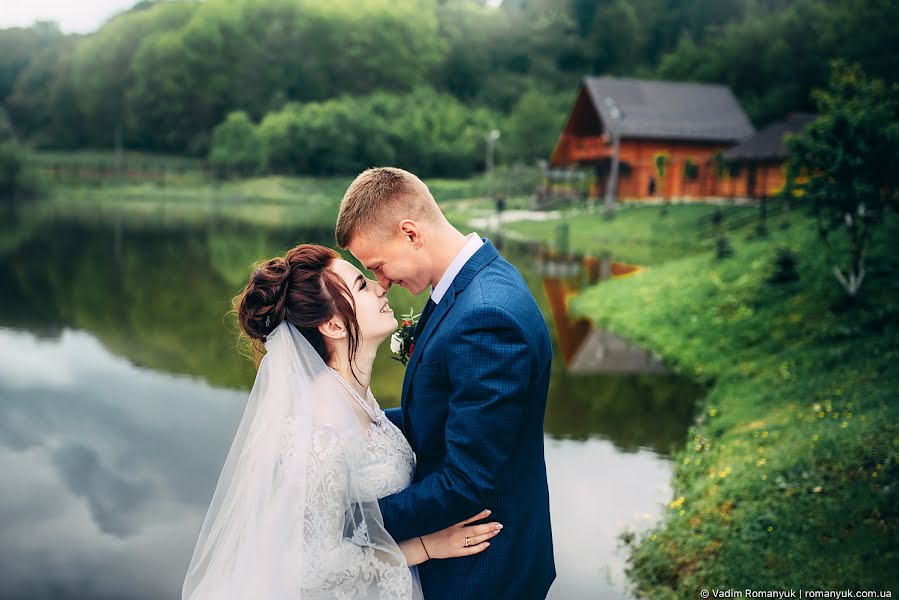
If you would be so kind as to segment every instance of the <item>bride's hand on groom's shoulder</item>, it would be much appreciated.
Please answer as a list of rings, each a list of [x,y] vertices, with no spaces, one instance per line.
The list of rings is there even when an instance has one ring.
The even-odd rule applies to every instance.
[[[427,552],[428,557],[432,559],[441,559],[468,556],[479,553],[487,549],[490,544],[489,540],[499,534],[504,525],[496,522],[474,525],[469,524],[485,519],[491,514],[491,510],[485,510],[470,518],[440,531],[422,537],[422,542]]]

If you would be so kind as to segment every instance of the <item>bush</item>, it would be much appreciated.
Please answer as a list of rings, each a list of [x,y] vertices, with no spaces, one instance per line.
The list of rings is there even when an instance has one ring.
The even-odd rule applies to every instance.
[[[815,95],[819,116],[799,134],[787,136],[786,143],[791,155],[787,163],[787,181],[783,192],[784,198],[801,197],[816,219],[823,251],[837,280],[851,299],[856,297],[870,267],[866,267],[866,256],[873,232],[883,225],[885,213],[899,207],[899,84],[868,77],[859,66],[837,61],[833,64],[830,84],[828,90],[816,90]]]
[[[8,141],[15,138],[11,123],[6,112],[2,106],[0,106],[0,143]]]
[[[0,197],[9,198],[20,196],[37,194],[40,189],[40,185],[36,174],[30,167],[30,159],[27,150],[13,139],[9,139],[0,143]]]
[[[782,247],[777,249],[777,255],[774,262],[774,271],[767,281],[773,284],[782,284],[799,280],[799,275],[796,269],[796,259],[792,251],[786,247]]]
[[[756,224],[753,233],[753,238],[759,238],[768,236],[770,232],[764,222],[760,222]]]
[[[723,213],[719,208],[714,211],[711,218],[712,222],[715,227],[720,227],[723,221],[724,217]]]
[[[259,169],[262,157],[261,146],[256,128],[246,113],[242,111],[237,111],[229,114],[225,121],[217,126],[213,131],[211,148],[209,156],[210,164],[220,176],[225,175],[251,175]]]
[[[734,251],[732,245],[726,237],[721,236],[716,239],[715,253],[716,259],[724,259],[733,255]]]
[[[685,179],[692,181],[697,180],[699,176],[699,167],[693,160],[689,158],[685,160],[683,167],[683,174]]]
[[[380,93],[362,97],[347,97],[303,104],[292,103],[265,116],[259,126],[263,169],[272,172],[315,175],[354,174],[368,167],[392,164],[429,177],[442,176],[465,177],[482,168],[484,159],[484,136],[499,121],[495,115],[483,108],[469,108],[450,96],[423,88],[404,95]]]
[[[500,142],[500,150],[504,157],[530,164],[536,159],[544,159],[550,156],[557,141],[560,132],[564,128],[566,119],[571,106],[571,93],[553,94],[537,90],[530,90],[522,95],[505,121]]]

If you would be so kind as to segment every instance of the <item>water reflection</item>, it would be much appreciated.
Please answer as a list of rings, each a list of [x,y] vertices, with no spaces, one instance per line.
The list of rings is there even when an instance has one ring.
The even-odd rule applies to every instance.
[[[606,441],[595,438],[580,442],[565,440],[546,440],[546,458],[551,495],[551,507],[555,557],[558,575],[548,597],[552,600],[584,599],[609,600],[625,597],[624,558],[616,544],[617,535],[626,527],[640,528],[654,521],[660,505],[670,498],[671,464],[650,451],[642,450],[631,453],[622,453]]]
[[[0,329],[0,458],[4,492],[0,500],[0,598],[174,598],[192,547],[188,540],[199,529],[200,507],[205,509],[242,409],[245,393],[212,388],[201,380],[142,369],[109,352],[88,333],[66,331],[56,340],[40,339],[29,333]]]
[[[212,388],[198,378],[168,375],[136,366],[108,352],[93,335],[65,330],[57,340],[40,339],[31,334],[0,328],[0,462],[4,475],[4,493],[0,502],[0,598],[167,598],[176,597],[218,474],[243,408],[246,392]],[[623,558],[616,553],[615,536],[626,524],[644,524],[668,496],[669,463],[647,450],[623,454],[610,442],[595,438],[585,442],[548,439],[546,455],[552,493],[553,522],[559,574],[551,598],[619,598]]]
[[[0,598],[175,598],[253,377],[252,365],[237,353],[227,318],[229,300],[246,278],[249,264],[307,240],[329,241],[330,232],[248,229],[234,226],[146,228],[113,220],[100,225],[89,221],[47,223],[0,234],[0,456],[5,488],[0,504]],[[559,577],[550,594],[555,598],[618,598],[624,593],[616,536],[623,526],[649,523],[669,494],[670,463],[665,457],[671,447],[683,442],[699,390],[670,375],[571,375],[556,354],[546,420],[548,466]],[[398,405],[403,368],[384,353],[377,358],[373,388],[383,406]],[[520,268],[549,320],[552,315],[537,272],[531,269],[528,250],[506,244],[502,252]],[[425,301],[391,289],[391,303],[402,311]]]

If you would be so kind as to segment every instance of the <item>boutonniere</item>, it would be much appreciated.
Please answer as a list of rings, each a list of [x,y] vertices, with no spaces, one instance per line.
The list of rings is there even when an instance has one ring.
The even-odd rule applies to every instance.
[[[416,315],[410,307],[409,313],[402,315],[402,320],[396,332],[392,334],[390,345],[391,351],[395,356],[391,357],[399,361],[406,366],[413,352],[415,344],[414,335],[415,326],[421,314]]]

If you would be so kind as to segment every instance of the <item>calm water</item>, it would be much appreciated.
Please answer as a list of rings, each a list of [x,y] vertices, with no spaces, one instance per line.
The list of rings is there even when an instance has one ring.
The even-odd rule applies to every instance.
[[[253,366],[236,352],[226,311],[248,274],[248,265],[305,240],[331,244],[330,231],[262,230],[223,225],[163,226],[84,217],[79,220],[0,223],[0,474],[0,598],[156,599],[177,598],[198,532],[253,379]],[[546,421],[546,444],[558,577],[549,597],[557,599],[625,598],[624,560],[617,537],[625,527],[643,528],[655,519],[670,496],[668,451],[684,439],[700,389],[668,375],[569,376],[556,354]],[[403,368],[385,352],[376,363],[373,390],[383,406],[398,406]],[[550,314],[528,250],[507,245],[502,250],[524,273],[548,319]],[[398,313],[425,303],[400,289],[391,291],[391,304]]]

